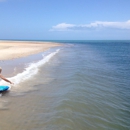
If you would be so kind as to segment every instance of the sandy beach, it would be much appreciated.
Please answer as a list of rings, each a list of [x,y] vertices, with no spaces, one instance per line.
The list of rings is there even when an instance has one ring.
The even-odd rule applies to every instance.
[[[62,45],[58,43],[46,42],[39,42],[23,41],[0,41],[0,50],[1,54],[0,56],[0,60],[8,60],[18,58],[25,57],[29,55],[35,54],[46,50],[52,47],[60,46]]]

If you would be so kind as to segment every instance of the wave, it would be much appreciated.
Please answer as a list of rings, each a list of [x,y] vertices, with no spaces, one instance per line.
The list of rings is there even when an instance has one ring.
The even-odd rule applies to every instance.
[[[49,61],[54,55],[58,53],[60,49],[58,49],[53,52],[47,55],[43,54],[42,56],[44,57],[39,61],[38,62],[29,64],[28,67],[26,67],[24,71],[22,73],[18,73],[16,76],[9,78],[8,79],[12,81],[14,84],[14,86],[20,83],[21,82],[22,82],[32,77],[36,74],[38,73],[39,67],[40,67],[46,63],[49,62]],[[2,80],[1,82],[0,80],[0,84],[4,85],[8,85],[10,84]]]

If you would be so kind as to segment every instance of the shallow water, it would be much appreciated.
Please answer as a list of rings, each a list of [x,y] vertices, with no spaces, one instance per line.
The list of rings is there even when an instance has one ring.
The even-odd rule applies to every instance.
[[[106,129],[119,130],[130,130],[130,87],[130,59],[130,41],[102,41],[86,42],[86,41],[82,43],[78,41],[79,42],[69,42],[63,47],[53,49],[45,54],[48,55],[54,52],[58,49],[60,49],[60,51],[50,58],[48,62],[38,67],[38,72],[23,82],[12,88],[10,92],[5,94],[0,98],[1,102],[1,108],[0,129],[5,130],[11,129],[12,130],[70,130],[95,130],[99,129],[102,130]]]

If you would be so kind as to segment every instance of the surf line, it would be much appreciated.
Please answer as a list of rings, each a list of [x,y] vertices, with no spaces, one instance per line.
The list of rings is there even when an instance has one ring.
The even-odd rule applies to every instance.
[[[22,73],[20,73],[13,77],[9,78],[7,78],[13,82],[15,86],[21,82],[22,80],[22,82],[30,78],[36,74],[38,73],[38,68],[48,62],[49,62],[50,59],[60,51],[60,49],[55,50],[54,52],[52,52],[49,54],[45,56],[43,55],[45,54],[42,54],[43,58],[39,61],[35,63],[30,63],[30,65],[26,68],[25,69]],[[9,84],[7,83],[6,82],[2,80],[1,82],[0,80],[0,84],[5,85]]]

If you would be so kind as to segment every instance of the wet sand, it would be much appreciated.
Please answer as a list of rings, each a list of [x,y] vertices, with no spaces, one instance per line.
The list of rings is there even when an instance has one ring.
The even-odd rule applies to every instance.
[[[53,80],[50,76],[50,69],[49,65],[51,65],[51,60],[48,64],[48,61],[45,66],[40,68],[39,72],[33,77],[24,82],[12,87],[10,91],[8,92],[3,93],[1,97],[0,98],[0,110],[1,114],[0,123],[0,129],[5,130],[35,130],[39,130],[46,129],[46,123],[47,119],[46,114],[47,114],[49,109],[54,101],[54,99],[47,95],[51,94],[50,93],[55,91],[55,90],[51,85],[50,87],[49,82]],[[18,72],[15,73],[17,73],[21,71],[19,69],[23,70],[24,68],[23,64],[35,61],[40,61],[38,60],[42,58],[41,56],[42,52],[37,54],[27,56],[22,58],[19,58],[11,60],[5,60],[3,63],[3,71],[7,71],[7,66],[9,66],[9,68],[14,68],[12,67],[17,66],[16,71],[18,68]],[[43,117],[41,116],[44,115]]]
[[[46,98],[48,99],[49,98],[45,96],[48,91],[48,93],[53,90],[51,87],[48,87],[48,83],[52,80],[49,75],[48,77],[48,72],[51,69],[47,69],[49,65],[48,61],[41,70],[41,68],[40,68],[38,73],[33,77],[32,77],[24,82],[22,82],[19,84],[12,86],[11,90],[2,94],[0,98],[0,110],[1,114],[0,123],[0,129],[5,130],[24,130],[22,129],[31,130],[36,129],[40,130],[45,128],[45,124],[43,124],[43,121],[46,122],[46,118],[42,119],[40,115],[39,116],[40,112],[42,112],[46,114],[48,112],[48,108],[52,108],[49,106],[52,104],[51,100],[47,101]],[[3,50],[4,53],[0,54],[2,55],[6,52],[10,51],[10,55],[6,55],[6,59],[5,57],[0,57],[0,63],[3,70],[1,75],[7,76],[5,77],[9,78],[16,75],[21,72],[25,69],[25,65],[27,65],[33,62],[35,63],[43,58],[42,55],[47,50],[53,47],[57,47],[62,45],[61,44],[55,43],[31,43],[27,43],[15,42],[17,43],[12,42],[6,43],[8,42],[4,42],[0,43],[0,50]],[[18,48],[17,55],[15,56],[11,55],[12,53],[13,55],[16,48]],[[28,51],[24,51],[24,47],[29,50]]]

